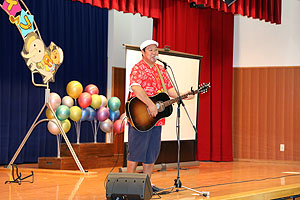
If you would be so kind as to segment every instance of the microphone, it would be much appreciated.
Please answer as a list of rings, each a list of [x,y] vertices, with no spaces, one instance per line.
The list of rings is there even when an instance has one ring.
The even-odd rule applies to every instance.
[[[168,64],[162,60],[158,58],[160,57],[156,56],[154,58],[165,65],[165,69],[167,65],[168,67]]]

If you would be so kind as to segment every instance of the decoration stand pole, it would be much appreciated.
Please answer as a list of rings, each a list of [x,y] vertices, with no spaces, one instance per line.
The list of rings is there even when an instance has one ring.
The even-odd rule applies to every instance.
[[[113,143],[113,132],[107,132],[106,135],[106,143]]]
[[[99,127],[99,122],[98,124],[96,119],[95,119],[92,121],[91,122],[93,130],[94,138],[94,143],[97,143],[97,135]]]
[[[75,122],[75,126],[77,139],[77,144],[81,143],[80,142],[80,135],[81,121],[77,121],[79,122]]]
[[[65,132],[62,127],[61,124],[56,116],[55,112],[54,111],[48,101],[49,101],[49,97],[50,93],[49,85],[48,81],[46,84],[36,84],[34,81],[34,72],[32,72],[32,81],[35,86],[46,87],[45,92],[45,102],[37,117],[36,118],[31,127],[25,136],[22,142],[18,148],[10,162],[7,167],[7,168],[11,168],[11,167],[14,162],[25,144],[35,127],[40,123],[46,121],[51,121],[48,119],[44,119],[37,122],[37,121],[47,105],[50,108],[51,112],[55,118],[55,120],[51,120],[57,125],[61,132],[61,134],[65,141],[77,165],[79,169],[82,173],[86,173],[85,172],[72,146],[67,137]]]
[[[61,150],[60,145],[61,147],[61,134],[57,134],[59,135],[56,135],[57,139],[57,157],[60,158],[61,156],[60,157]]]

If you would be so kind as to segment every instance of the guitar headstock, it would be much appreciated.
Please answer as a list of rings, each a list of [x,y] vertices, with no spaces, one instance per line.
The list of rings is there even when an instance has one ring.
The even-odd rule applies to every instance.
[[[210,87],[211,87],[210,83],[203,83],[199,85],[198,92],[202,94],[207,92]]]

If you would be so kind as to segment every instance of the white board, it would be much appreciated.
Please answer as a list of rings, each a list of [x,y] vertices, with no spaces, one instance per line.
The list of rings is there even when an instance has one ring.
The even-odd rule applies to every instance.
[[[200,62],[201,56],[191,56],[190,54],[186,54],[178,52],[165,52],[160,49],[159,58],[167,63],[172,69],[180,92],[183,93],[186,91],[191,90],[192,86],[194,91],[199,87],[200,68]],[[195,140],[196,134],[193,128],[193,125],[196,126],[198,110],[198,98],[195,98],[191,100],[183,100],[187,111],[190,116],[192,122],[191,123],[183,106],[180,106],[180,140]],[[129,78],[132,67],[142,59],[141,51],[137,47],[132,49],[132,46],[125,46],[126,78],[126,95],[125,99],[127,100],[128,95],[129,91]],[[166,123],[162,129],[162,141],[168,141],[177,140],[176,129],[177,107],[178,107],[176,102],[173,106],[173,111],[172,115],[166,118]],[[128,128],[126,124],[124,135],[124,142],[128,142]],[[172,80],[173,80],[171,69],[167,69],[170,75]]]

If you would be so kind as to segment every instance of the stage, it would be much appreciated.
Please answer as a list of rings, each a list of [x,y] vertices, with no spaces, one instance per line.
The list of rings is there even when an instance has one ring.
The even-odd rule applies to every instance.
[[[186,165],[183,163],[180,172],[180,179],[183,186],[191,188],[200,192],[209,192],[209,199],[213,200],[218,199],[275,199],[281,197],[295,196],[294,200],[300,193],[300,162],[264,161],[252,161],[242,160],[244,161],[224,162],[194,162],[193,165]],[[32,170],[34,174],[34,183],[22,182],[20,186],[18,183],[4,183],[10,179],[10,170],[0,166],[0,186],[1,199],[21,199],[25,200],[38,199],[74,199],[78,200],[87,199],[102,199],[106,199],[105,178],[112,168],[90,169],[87,173],[83,174],[78,170],[59,170],[37,169],[37,164],[23,164],[17,166],[23,177],[30,175]],[[159,171],[159,165],[157,165],[152,176],[152,183],[161,188],[167,188],[174,185],[174,181],[177,177],[177,169],[172,165],[166,165],[166,171]],[[154,195],[151,199],[179,200],[202,199],[206,199],[192,191],[182,188],[175,188],[171,193],[160,195]],[[120,168],[115,168],[113,172],[119,172]],[[32,181],[30,177],[24,180]]]

